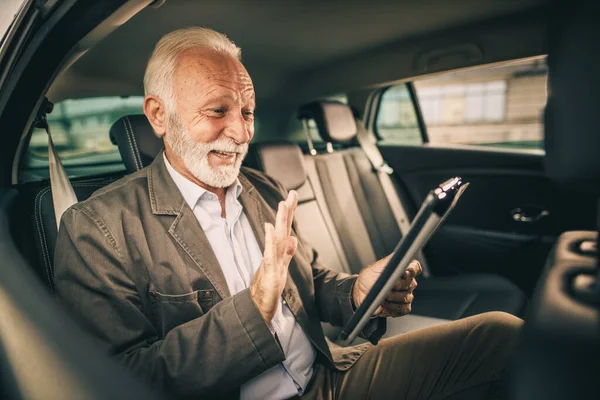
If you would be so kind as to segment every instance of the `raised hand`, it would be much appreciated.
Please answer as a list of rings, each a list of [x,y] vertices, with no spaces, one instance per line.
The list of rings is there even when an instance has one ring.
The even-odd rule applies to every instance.
[[[297,195],[296,191],[290,191],[286,200],[279,202],[275,226],[269,223],[265,223],[265,246],[263,260],[256,273],[250,286],[250,294],[263,318],[267,323],[271,322],[279,305],[281,296],[286,283],[289,264],[296,251],[297,245],[297,239],[291,235],[292,222],[297,205]]]

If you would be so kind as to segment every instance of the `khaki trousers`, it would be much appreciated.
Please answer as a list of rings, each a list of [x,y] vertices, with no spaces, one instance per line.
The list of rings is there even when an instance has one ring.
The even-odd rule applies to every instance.
[[[332,370],[317,363],[306,393],[300,399],[330,400],[337,399],[428,399],[436,400],[449,399],[483,399],[498,398],[500,389],[497,383],[517,341],[522,319],[501,312],[491,312],[381,340],[379,344],[367,350],[351,369],[343,372]]]

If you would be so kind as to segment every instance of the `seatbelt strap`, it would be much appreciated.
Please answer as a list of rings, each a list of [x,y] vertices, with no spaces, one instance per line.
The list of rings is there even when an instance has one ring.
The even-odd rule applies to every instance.
[[[394,171],[385,161],[377,146],[375,137],[368,132],[363,126],[362,121],[357,120],[357,138],[360,145],[370,162],[378,177],[395,219],[403,237],[406,235],[410,227],[410,220],[398,195],[392,177]],[[423,276],[427,277],[431,274],[426,261],[421,251],[416,255],[423,269]]]
[[[304,118],[302,120],[303,129],[306,137],[310,155],[313,156],[317,155],[317,152],[314,146],[310,130],[308,123],[308,119]]]
[[[46,130],[48,138],[48,159],[49,167],[50,185],[57,228],[58,229],[60,225],[60,221],[63,214],[67,209],[78,202],[77,198],[74,191],[67,174],[57,153],[52,139],[50,129],[46,115],[52,111],[52,103],[45,99],[40,111],[37,126]]]

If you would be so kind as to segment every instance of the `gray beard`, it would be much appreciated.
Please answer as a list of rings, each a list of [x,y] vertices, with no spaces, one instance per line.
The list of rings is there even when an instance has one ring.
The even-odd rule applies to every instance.
[[[228,187],[234,183],[238,177],[242,162],[246,155],[248,150],[248,144],[237,144],[226,136],[209,143],[200,143],[193,140],[189,136],[184,130],[179,121],[178,117],[169,118],[170,132],[165,135],[166,142],[177,156],[181,158],[188,170],[201,182],[209,186],[216,188],[223,188]],[[220,151],[233,152],[237,153],[234,164],[216,167],[212,167],[209,162],[208,156],[211,151]]]

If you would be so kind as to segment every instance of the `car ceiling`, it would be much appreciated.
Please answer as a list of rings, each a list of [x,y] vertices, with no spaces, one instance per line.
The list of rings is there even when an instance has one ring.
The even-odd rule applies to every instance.
[[[56,79],[49,91],[49,97],[53,100],[111,95],[134,95],[143,93],[142,78],[147,60],[159,38],[170,31],[187,26],[206,26],[227,34],[242,50],[243,61],[253,78],[258,98],[265,99],[281,96],[293,81],[308,71],[314,71],[351,55],[359,55],[379,46],[488,19],[536,9],[547,2],[543,0],[474,0],[432,1],[422,0],[386,1],[258,1],[236,0],[208,1],[186,0],[167,0],[162,6],[143,10],[91,49]]]

